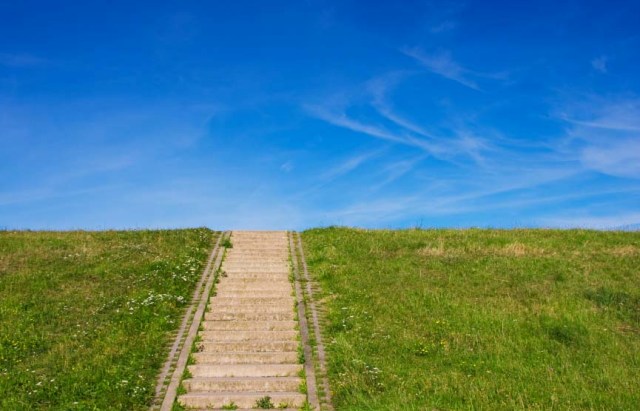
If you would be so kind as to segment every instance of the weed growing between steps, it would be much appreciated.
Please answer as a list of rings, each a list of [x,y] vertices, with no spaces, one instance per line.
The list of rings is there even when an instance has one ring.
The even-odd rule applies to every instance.
[[[206,229],[185,230],[80,232],[0,232],[0,409],[146,409],[153,396],[157,375],[167,355],[167,345],[171,340],[170,332],[178,328],[184,309],[188,304],[212,246],[214,233]]]
[[[262,409],[271,409],[275,408],[275,407],[271,400],[271,397],[267,396],[257,399],[256,403],[255,408]]]
[[[337,228],[305,231],[303,238],[311,274],[320,284],[323,292],[318,297],[327,309],[324,331],[334,403],[338,410],[513,409],[636,409],[640,399],[640,233],[540,230],[437,230],[371,231]]]

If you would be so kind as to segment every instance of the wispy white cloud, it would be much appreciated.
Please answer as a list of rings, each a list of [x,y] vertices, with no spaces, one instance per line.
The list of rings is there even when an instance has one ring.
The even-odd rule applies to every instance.
[[[450,20],[446,20],[441,22],[430,27],[429,31],[434,34],[438,34],[446,32],[453,30],[458,26],[457,22]]]
[[[587,96],[575,101],[568,102],[558,114],[564,120],[573,124],[587,127],[620,131],[640,132],[640,119],[638,115],[640,112],[640,97],[615,97]]]
[[[336,113],[331,111],[325,107],[317,105],[306,105],[305,108],[308,113],[317,118],[325,121],[336,126],[342,127],[356,132],[380,139],[396,143],[406,144],[406,139],[400,136],[394,134],[380,127],[359,122],[350,118],[344,113]]]
[[[481,151],[489,146],[480,138],[471,134],[460,132],[456,138],[437,138],[401,117],[389,110],[380,109],[382,116],[403,128],[399,131],[391,131],[381,126],[364,123],[349,117],[344,112],[336,113],[322,106],[306,106],[308,113],[335,126],[340,127],[378,139],[417,148],[437,158],[448,161],[455,161],[457,156],[465,155],[477,161],[482,161]]]
[[[351,225],[367,225],[380,226],[381,222],[392,225],[410,216],[426,219],[456,218],[460,216],[467,218],[484,213],[506,213],[502,223],[492,223],[498,226],[509,226],[515,224],[516,220],[508,220],[510,213],[514,211],[529,210],[529,217],[523,221],[521,216],[517,222],[526,226],[561,227],[574,227],[604,229],[615,229],[638,225],[640,213],[623,213],[619,215],[592,215],[582,206],[560,216],[537,217],[539,206],[567,204],[577,200],[615,195],[638,195],[640,188],[596,188],[577,192],[555,193],[547,193],[546,187],[552,187],[561,180],[577,175],[572,170],[559,170],[555,173],[533,170],[525,175],[506,175],[493,178],[487,175],[480,176],[479,180],[484,181],[475,188],[469,188],[466,192],[443,190],[443,186],[449,189],[462,186],[461,181],[445,181],[440,184],[426,185],[426,188],[410,195],[399,196],[395,193],[385,196],[378,195],[365,201],[359,200],[328,212],[324,215],[331,221],[338,221],[342,224]],[[488,224],[477,216],[473,225],[482,226]]]
[[[606,230],[611,229],[623,229],[636,227],[640,227],[640,212],[629,212],[625,213],[619,213],[607,215],[576,215],[575,213],[570,215],[557,215],[552,217],[542,218],[539,220],[541,225],[549,227],[568,228],[585,228]]]
[[[438,125],[438,127],[430,127],[408,118],[395,109],[387,97],[397,85],[411,76],[411,72],[397,71],[371,79],[363,86],[366,92],[365,97],[358,95],[358,99],[351,102],[344,99],[344,93],[340,94],[339,106],[333,103],[336,99],[332,97],[319,104],[303,106],[307,113],[332,125],[371,137],[389,142],[416,148],[437,159],[459,166],[468,167],[489,167],[490,163],[499,164],[516,162],[514,153],[507,149],[500,147],[495,138],[495,132],[480,129],[474,124],[467,124],[463,117],[447,119],[447,123]],[[362,119],[346,114],[351,107],[362,107],[362,100],[366,101],[366,108],[371,108],[378,117]],[[489,137],[483,136],[487,132]]]
[[[372,106],[386,119],[408,130],[426,138],[434,139],[437,137],[429,132],[423,127],[397,114],[391,107],[386,98],[388,91],[393,88],[406,77],[406,73],[400,72],[396,72],[386,75],[377,77],[369,81],[366,86],[368,91],[372,97]]]
[[[294,169],[294,165],[292,161],[288,160],[290,161],[287,161],[282,164],[281,163],[280,170],[281,170],[288,173],[289,172],[290,172]]]
[[[452,57],[450,52],[446,51],[442,51],[432,54],[428,54],[416,47],[410,48],[406,47],[400,50],[406,55],[415,59],[428,70],[441,76],[475,90],[480,91],[480,87],[472,78],[473,72],[459,65]]]
[[[591,61],[591,66],[597,71],[601,73],[606,74],[608,70],[607,66],[607,62],[608,60],[606,56],[601,56],[592,60]]]
[[[595,187],[591,190],[562,190],[563,186],[584,183],[593,170],[626,177],[640,177],[640,119],[640,102],[634,98],[618,99],[600,99],[594,103],[566,105],[559,115],[568,124],[567,135],[562,144],[539,144],[532,150],[519,146],[496,130],[478,125],[474,115],[453,116],[435,125],[417,121],[397,108],[394,100],[396,87],[414,74],[398,71],[371,80],[365,84],[366,95],[360,94],[353,101],[341,100],[343,104],[336,108],[330,104],[306,106],[308,114],[334,125],[391,143],[420,148],[423,153],[393,161],[382,159],[376,166],[378,172],[358,178],[369,180],[368,189],[350,197],[330,210],[322,209],[322,217],[333,223],[374,226],[406,222],[407,216],[453,222],[459,216],[465,218],[468,225],[470,216],[478,216],[475,224],[482,225],[482,213],[505,213],[504,225],[515,224],[554,226],[551,222],[536,221],[543,209],[575,207],[576,215],[585,210],[584,205],[597,198],[604,200],[608,194],[620,198],[634,194],[623,188]],[[410,173],[414,189],[408,193],[401,184],[379,190]],[[429,156],[441,160],[436,168],[419,167]],[[594,228],[603,227],[598,221],[585,222],[585,226]],[[344,169],[350,169],[350,162],[345,162]],[[352,164],[359,164],[359,158],[355,157]]]
[[[398,113],[388,102],[386,97],[388,90],[394,87],[400,80],[404,78],[403,73],[392,73],[391,75],[383,76],[371,80],[368,84],[368,89],[372,96],[372,105],[382,117],[408,131],[416,134],[426,139],[431,142],[433,149],[432,153],[441,158],[451,158],[462,154],[474,159],[476,162],[480,163],[484,161],[482,152],[493,149],[486,139],[480,137],[466,129],[461,127],[455,127],[450,130],[454,137],[445,137],[429,130],[425,127],[410,120]]]
[[[305,198],[313,197],[320,193],[333,183],[334,181],[355,171],[364,164],[379,157],[386,151],[386,146],[380,149],[358,152],[331,164],[326,168],[314,173],[315,178],[302,189],[294,193],[290,197],[290,201],[295,203]],[[329,161],[325,161],[327,164]]]
[[[424,154],[416,157],[404,159],[398,161],[394,161],[382,167],[381,172],[384,176],[382,180],[372,186],[371,187],[371,191],[376,191],[389,184],[395,181],[414,170],[419,163],[427,157]]]
[[[206,131],[204,120],[208,115],[208,110],[199,107],[193,110],[183,107],[139,107],[125,106],[115,107],[106,101],[93,101],[89,104],[86,100],[34,104],[10,104],[0,101],[0,163],[16,168],[23,178],[4,178],[0,195],[0,206],[27,205],[51,200],[90,194],[98,189],[112,189],[114,184],[124,182],[132,175],[151,175],[180,161],[174,158],[192,148]],[[174,113],[183,111],[179,116]]]
[[[618,176],[636,178],[640,178],[640,139],[625,139],[614,143],[589,145],[582,150],[582,161],[589,167],[607,174]]]
[[[345,128],[349,130],[382,140],[405,145],[419,148],[425,151],[433,154],[437,154],[441,152],[441,148],[434,144],[406,133],[402,134],[392,132],[380,126],[373,125],[360,122],[349,117],[344,112],[336,113],[331,111],[325,107],[316,105],[307,105],[305,107],[308,113],[317,118],[339,127]]]
[[[577,103],[571,102],[559,112],[558,116],[569,123],[570,127],[567,134],[567,143],[563,150],[571,155],[577,153],[578,158],[586,168],[598,171],[610,175],[640,179],[640,98],[632,97],[619,98],[592,96]]]
[[[382,150],[369,151],[371,152],[358,153],[344,160],[328,169],[321,176],[321,180],[330,181],[353,171],[369,160],[376,157],[381,154]]]
[[[489,72],[484,72],[470,69],[463,66],[454,60],[450,51],[446,50],[440,50],[432,53],[428,53],[418,47],[406,47],[399,49],[402,53],[416,60],[424,67],[431,72],[475,90],[478,91],[483,91],[477,81],[484,79],[498,81],[505,83],[509,81],[510,73],[508,70]]]

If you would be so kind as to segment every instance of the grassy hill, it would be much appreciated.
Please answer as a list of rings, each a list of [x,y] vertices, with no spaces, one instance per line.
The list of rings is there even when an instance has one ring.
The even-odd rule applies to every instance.
[[[303,238],[311,275],[319,282],[327,319],[323,328],[336,410],[516,409],[634,409],[640,401],[640,233],[542,230],[432,230],[374,231],[340,228],[306,230]],[[145,409],[153,394],[156,376],[166,356],[171,331],[176,329],[217,233],[205,229],[184,230],[79,232],[0,232],[0,409]]]
[[[640,401],[640,232],[614,232],[535,230],[439,230],[371,231],[337,228],[307,230],[303,235],[310,270],[325,292],[321,296],[328,313],[324,330],[334,399],[337,410],[522,409],[636,409]]]
[[[178,327],[184,308],[188,303],[212,246],[215,233],[207,229],[184,230],[79,232],[0,232],[0,410],[42,409],[87,410],[124,409],[129,410],[146,409],[154,393],[155,378],[167,355],[166,345],[170,340],[170,332]]]

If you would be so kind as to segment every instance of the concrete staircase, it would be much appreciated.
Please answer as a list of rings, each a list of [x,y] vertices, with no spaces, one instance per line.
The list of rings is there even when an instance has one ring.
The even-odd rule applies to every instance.
[[[183,385],[187,392],[178,397],[179,403],[188,408],[207,409],[217,409],[234,404],[240,409],[256,408],[258,401],[269,397],[274,408],[297,409],[305,403],[306,396],[299,391],[304,379],[299,376],[304,366],[298,362],[298,333],[295,322],[293,289],[290,280],[288,240],[286,232],[233,232],[231,238],[233,247],[228,249],[226,257],[222,265],[222,275],[216,289],[216,295],[211,298],[199,334],[200,340],[194,353],[195,363],[187,367],[192,377],[183,381]]]

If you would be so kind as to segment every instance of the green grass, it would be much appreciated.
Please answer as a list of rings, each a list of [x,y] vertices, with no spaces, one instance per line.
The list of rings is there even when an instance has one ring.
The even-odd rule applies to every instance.
[[[323,290],[319,297],[328,310],[323,330],[328,357],[329,376],[337,410],[524,409],[636,409],[640,403],[640,233],[539,230],[438,230],[372,231],[337,228],[307,230],[303,235],[310,271]]]
[[[0,410],[21,410],[28,409],[137,410],[146,409],[153,396],[157,375],[166,358],[172,330],[177,329],[212,246],[215,233],[206,229],[184,230],[79,232],[0,232]]]

